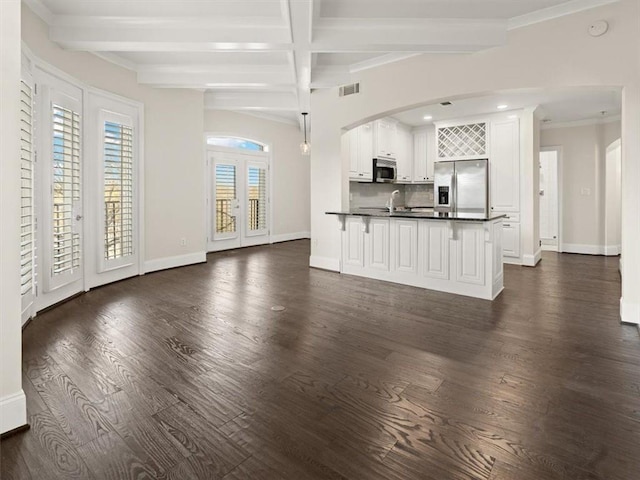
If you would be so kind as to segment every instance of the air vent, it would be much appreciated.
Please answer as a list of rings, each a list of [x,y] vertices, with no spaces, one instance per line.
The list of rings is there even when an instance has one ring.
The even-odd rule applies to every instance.
[[[440,105],[443,106],[448,106],[452,105],[452,102],[448,101],[444,101],[446,102],[441,102]]]
[[[341,97],[359,93],[359,83],[355,83],[353,84],[340,86],[339,89],[339,96]]]

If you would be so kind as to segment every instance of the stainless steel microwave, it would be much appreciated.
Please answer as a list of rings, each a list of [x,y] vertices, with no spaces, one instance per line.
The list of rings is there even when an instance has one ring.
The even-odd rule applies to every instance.
[[[396,181],[397,176],[397,172],[396,161],[392,159],[377,158],[373,160],[373,181],[379,183],[392,183]]]

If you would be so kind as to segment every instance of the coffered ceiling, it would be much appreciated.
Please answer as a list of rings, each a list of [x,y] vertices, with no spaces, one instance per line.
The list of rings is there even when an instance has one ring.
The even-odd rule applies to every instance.
[[[136,72],[140,83],[162,88],[190,88],[204,90],[206,107],[264,114],[280,120],[297,122],[301,111],[309,111],[311,89],[332,87],[350,82],[353,73],[423,53],[470,53],[504,44],[508,30],[612,2],[617,0],[185,0],[25,0],[32,10],[48,23],[50,39],[68,50],[88,51]]]

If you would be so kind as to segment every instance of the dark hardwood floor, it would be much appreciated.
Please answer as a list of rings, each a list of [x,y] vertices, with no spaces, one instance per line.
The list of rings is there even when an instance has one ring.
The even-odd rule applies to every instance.
[[[208,263],[151,274],[99,288],[36,317],[24,332],[24,382],[31,430],[1,441],[1,479],[292,479],[406,480],[410,479],[571,480],[640,478],[640,338],[636,328],[618,323],[620,284],[616,258],[545,253],[538,269],[506,266],[505,290],[495,302],[491,302],[308,269],[308,240],[208,255]],[[278,304],[287,307],[282,313],[270,309]]]

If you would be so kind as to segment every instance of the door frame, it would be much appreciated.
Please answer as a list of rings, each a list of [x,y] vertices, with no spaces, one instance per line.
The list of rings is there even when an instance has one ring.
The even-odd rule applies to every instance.
[[[207,230],[205,239],[207,248],[207,253],[226,250],[231,248],[216,248],[215,242],[212,237],[213,227],[213,217],[211,214],[211,210],[213,202],[213,179],[212,172],[213,166],[210,160],[210,156],[217,153],[228,154],[244,155],[262,159],[266,159],[268,167],[268,189],[267,189],[269,200],[267,213],[269,221],[269,225],[267,237],[267,242],[255,244],[272,244],[273,214],[273,181],[275,168],[273,162],[273,158],[272,147],[270,143],[255,137],[248,137],[237,133],[227,132],[205,132],[203,138],[204,150],[203,154],[204,158],[206,174],[204,180],[204,184],[206,193],[205,208],[205,223]],[[211,146],[207,144],[208,137],[230,137],[239,138],[263,145],[268,148],[268,151],[256,151],[217,146]],[[242,231],[238,233],[242,237]],[[244,228],[244,224],[240,227]]]
[[[563,163],[562,159],[563,153],[563,147],[559,145],[555,146],[550,146],[540,147],[539,153],[553,151],[555,151],[557,155],[557,209],[558,227],[557,250],[558,254],[563,252],[563,191],[562,187],[563,183]],[[540,210],[538,206],[538,219],[537,217],[538,226],[538,230],[539,232],[540,216]],[[538,154],[538,168],[540,168],[540,157]],[[539,190],[539,176],[538,178],[538,192]],[[540,201],[538,196],[538,205]],[[542,244],[540,248],[542,249]]]
[[[616,244],[612,244],[610,238],[610,234],[608,226],[610,212],[607,203],[607,199],[608,179],[606,174],[609,166],[609,155],[617,149],[620,149],[619,155],[620,157],[620,167],[622,163],[622,142],[620,137],[607,146],[605,150],[605,176],[604,215],[605,213],[604,230],[605,237],[604,246],[604,255],[611,256],[621,255],[621,242]],[[621,213],[619,211],[620,219],[620,236],[621,234],[622,222]],[[621,188],[622,177],[621,173],[619,179]],[[619,208],[621,209],[621,197]]]

